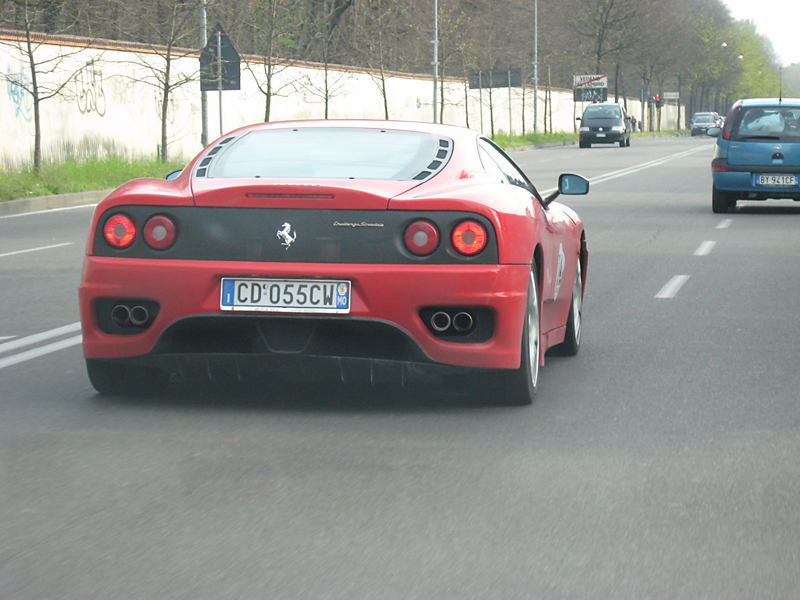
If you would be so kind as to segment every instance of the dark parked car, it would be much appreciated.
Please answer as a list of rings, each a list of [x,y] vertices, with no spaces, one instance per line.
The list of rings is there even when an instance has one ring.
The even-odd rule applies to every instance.
[[[736,206],[737,200],[793,199],[800,202],[800,99],[752,99],[740,100],[735,103],[725,120],[724,128],[714,127],[708,129],[707,134],[718,138],[712,165],[713,184],[712,195],[712,208],[715,213],[724,213]]]
[[[721,118],[715,113],[706,112],[702,113],[695,113],[691,120],[691,136],[704,135],[709,128],[721,126]]]
[[[597,103],[587,107],[579,120],[581,124],[579,135],[579,144],[581,148],[588,148],[594,143],[619,143],[620,147],[630,146],[630,138],[632,129],[631,119],[627,114],[623,105],[618,103]]]

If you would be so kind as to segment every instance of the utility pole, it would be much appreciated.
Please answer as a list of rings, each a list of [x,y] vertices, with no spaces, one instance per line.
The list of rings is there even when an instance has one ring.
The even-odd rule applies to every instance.
[[[433,124],[438,122],[437,108],[438,102],[437,96],[438,74],[438,68],[439,64],[438,57],[438,0],[434,0],[434,37],[432,41],[433,47],[433,119]]]
[[[222,136],[224,132],[223,127],[223,119],[222,96],[223,87],[222,78],[223,74],[222,59],[222,45],[221,38],[222,34],[219,28],[216,33],[217,67],[217,79],[219,102],[219,127],[220,131],[219,135]]]
[[[201,90],[201,144],[204,149],[209,144],[208,126],[208,110],[207,93]],[[206,0],[201,0],[200,11],[200,32],[201,48],[205,48],[207,41],[207,23]]]
[[[534,125],[533,130],[534,134],[537,133],[538,113],[538,0],[534,0],[534,59],[533,64],[534,72],[533,76],[534,86]]]

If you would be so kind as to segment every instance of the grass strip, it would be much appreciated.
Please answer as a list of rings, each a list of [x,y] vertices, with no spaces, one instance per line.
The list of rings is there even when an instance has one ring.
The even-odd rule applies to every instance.
[[[32,197],[114,188],[130,180],[143,177],[164,178],[168,173],[182,168],[184,164],[170,163],[162,163],[156,160],[141,160],[133,161],[122,158],[110,158],[76,162],[52,163],[43,165],[38,176],[32,171],[13,171],[0,168],[0,201],[4,201]]]

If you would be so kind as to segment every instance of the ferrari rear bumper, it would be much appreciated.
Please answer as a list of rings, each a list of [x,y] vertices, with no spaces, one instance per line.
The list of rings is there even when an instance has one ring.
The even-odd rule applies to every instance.
[[[116,359],[164,363],[180,357],[235,358],[296,361],[305,358],[361,359],[406,363],[423,363],[475,368],[507,369],[519,367],[523,320],[530,266],[526,265],[399,265],[241,262],[135,259],[123,259],[86,256],[83,277],[79,290],[84,356],[96,359]],[[222,277],[261,278],[344,279],[352,282],[351,311],[345,315],[307,315],[288,313],[231,312],[220,310]],[[481,322],[483,335],[459,338],[438,335],[425,316],[455,306],[454,316],[465,308]],[[129,299],[131,308],[146,307],[151,318],[142,329],[122,331],[102,324],[103,310]]]

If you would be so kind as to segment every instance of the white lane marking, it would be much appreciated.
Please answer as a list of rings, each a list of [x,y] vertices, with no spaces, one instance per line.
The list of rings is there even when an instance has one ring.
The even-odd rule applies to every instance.
[[[716,244],[716,241],[704,241],[698,248],[694,253],[695,256],[705,256],[709,254],[712,250]]]
[[[673,298],[690,277],[689,275],[676,275],[654,296],[658,299],[668,299]]]
[[[0,353],[2,353],[22,347],[33,345],[43,341],[51,339],[80,330],[81,326],[80,322],[76,322],[68,325],[44,332],[18,339],[14,341],[0,344]]]
[[[1,359],[0,360],[0,369],[51,353],[77,345],[83,341],[81,335],[69,338],[44,346],[30,350]]]
[[[15,218],[41,214],[59,212],[61,211],[96,207],[99,203],[91,203],[93,204],[88,204],[72,206],[47,209],[36,211],[4,215],[0,216],[0,219]]]
[[[70,241],[69,243],[63,243],[47,246],[11,252],[0,254],[0,258],[32,252],[57,248],[65,246],[72,245]]]
[[[644,163],[613,172],[598,176],[594,178],[590,179],[590,183],[595,184],[600,183],[637,172],[660,165],[672,160],[679,158],[701,151],[706,150],[715,144],[711,144],[706,146],[702,146]]]
[[[716,229],[726,229],[730,227],[734,220],[730,219],[725,219],[719,223],[716,227]]]
[[[716,144],[709,144],[647,162],[629,167],[621,170],[608,173],[589,179],[589,182],[594,185],[631,174],[666,163],[666,162],[692,154],[700,151],[707,150]],[[544,197],[545,197],[556,191],[557,187],[539,192]]]
[[[0,341],[4,340],[13,339],[17,336],[0,336]]]

